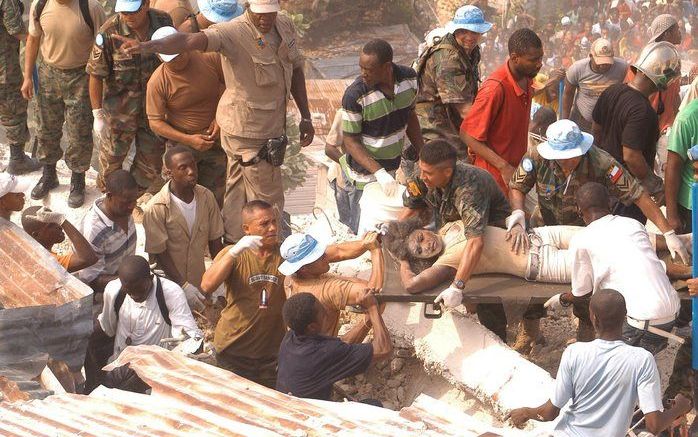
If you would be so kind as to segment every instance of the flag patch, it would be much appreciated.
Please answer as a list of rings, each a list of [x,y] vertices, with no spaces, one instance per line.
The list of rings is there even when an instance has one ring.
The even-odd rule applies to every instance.
[[[609,169],[608,176],[612,183],[616,184],[623,174],[623,172],[622,168],[616,165],[614,165]]]

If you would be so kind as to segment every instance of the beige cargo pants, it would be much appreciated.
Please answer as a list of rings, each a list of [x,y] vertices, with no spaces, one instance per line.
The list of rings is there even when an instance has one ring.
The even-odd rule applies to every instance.
[[[236,242],[243,236],[241,211],[246,203],[253,200],[263,200],[275,206],[279,213],[284,210],[284,196],[281,171],[280,167],[274,167],[265,160],[249,166],[241,166],[241,159],[246,162],[251,160],[256,156],[266,140],[244,138],[234,136],[221,132],[222,147],[228,157],[226,185],[222,211],[225,231],[224,239],[228,242]]]

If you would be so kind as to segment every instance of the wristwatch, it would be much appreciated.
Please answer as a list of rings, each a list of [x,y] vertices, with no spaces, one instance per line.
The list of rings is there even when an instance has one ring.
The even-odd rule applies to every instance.
[[[465,288],[465,284],[463,280],[457,279],[459,280],[454,281],[452,285],[456,288],[462,290]]]

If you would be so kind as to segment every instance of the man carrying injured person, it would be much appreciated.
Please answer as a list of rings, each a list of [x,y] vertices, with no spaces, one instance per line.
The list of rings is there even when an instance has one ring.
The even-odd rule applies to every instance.
[[[280,247],[281,254],[285,261],[279,267],[279,271],[287,277],[287,296],[303,293],[309,293],[316,297],[324,309],[325,316],[320,331],[322,335],[336,337],[338,333],[340,312],[348,305],[355,305],[360,303],[367,289],[381,290],[383,282],[383,255],[377,232],[369,232],[360,240],[328,245],[320,239],[304,233],[293,234],[287,238]],[[331,263],[357,258],[367,251],[370,251],[372,270],[368,281],[357,278],[351,278],[328,274]],[[341,337],[342,341],[352,344],[362,342],[371,328],[370,316],[366,314],[362,322],[355,325],[351,330]]]

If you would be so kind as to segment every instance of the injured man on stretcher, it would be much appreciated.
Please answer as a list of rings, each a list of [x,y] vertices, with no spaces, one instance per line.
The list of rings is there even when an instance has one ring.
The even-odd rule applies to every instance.
[[[460,221],[448,223],[439,229],[438,233],[422,228],[420,219],[409,219],[404,221],[388,223],[386,235],[382,237],[383,244],[392,255],[400,261],[400,279],[407,292],[413,294],[421,293],[453,279],[460,263],[467,242]],[[530,250],[517,253],[506,239],[507,230],[487,225],[484,235],[485,242],[483,252],[473,272],[474,275],[492,273],[510,274],[530,281],[553,283],[571,283],[573,254],[568,249],[571,238],[583,227],[571,226],[545,226],[531,229],[528,235]],[[665,262],[667,274],[670,279],[686,279],[691,277],[691,267],[672,262],[670,256]],[[658,254],[667,250],[663,236],[650,233],[650,240]],[[691,233],[679,236],[687,247],[691,246]]]

